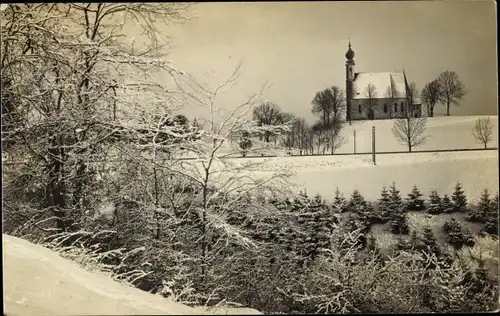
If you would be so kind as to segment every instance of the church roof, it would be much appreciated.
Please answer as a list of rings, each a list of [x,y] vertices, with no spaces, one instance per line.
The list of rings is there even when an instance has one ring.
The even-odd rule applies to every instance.
[[[396,98],[406,98],[405,80],[403,72],[384,72],[370,73],[362,72],[360,73],[356,73],[354,78],[353,85],[354,90],[353,99],[366,99],[367,97],[366,91],[369,84],[373,85],[375,88],[375,92],[374,99],[388,98],[388,93],[392,87]]]

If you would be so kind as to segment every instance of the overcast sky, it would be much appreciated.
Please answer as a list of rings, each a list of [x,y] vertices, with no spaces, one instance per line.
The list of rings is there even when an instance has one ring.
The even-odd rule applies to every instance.
[[[333,85],[345,88],[345,56],[349,36],[355,54],[356,72],[400,71],[404,67],[409,80],[416,82],[419,89],[444,70],[455,70],[467,87],[468,95],[459,107],[452,108],[452,115],[466,115],[497,114],[496,8],[493,1],[473,1],[385,2],[323,2],[203,3],[194,5],[193,12],[196,17],[182,26],[170,28],[168,32],[174,36],[173,49],[170,57],[176,66],[197,76],[208,71],[215,73],[214,85],[228,75],[241,58],[245,58],[241,75],[237,84],[220,99],[219,107],[233,106],[250,94],[258,91],[266,80],[272,83],[272,87],[265,93],[265,98],[279,105],[282,109],[311,119],[311,100],[317,91]],[[444,113],[444,106],[438,106],[437,113]]]

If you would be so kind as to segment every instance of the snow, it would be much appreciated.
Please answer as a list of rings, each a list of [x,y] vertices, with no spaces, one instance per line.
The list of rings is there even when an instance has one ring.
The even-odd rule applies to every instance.
[[[15,237],[3,234],[3,240],[4,310],[7,315],[105,315],[152,315],[217,314],[260,314],[253,309],[237,308],[217,308],[209,309],[200,307],[192,308],[162,297],[158,295],[154,295],[116,282],[103,273],[85,271],[75,262],[62,258],[56,253],[46,248]]]
[[[362,72],[358,73],[354,81],[354,89],[355,93],[353,97],[355,99],[367,99],[366,90],[368,85],[371,84],[375,87],[375,92],[374,99],[387,98],[387,93],[391,86],[391,81],[394,88],[396,98],[404,98],[406,95],[404,77],[403,73],[384,72],[370,73]]]
[[[319,193],[330,201],[333,197],[336,186],[347,198],[356,188],[367,200],[374,200],[379,198],[382,186],[389,187],[394,180],[400,192],[405,195],[411,191],[413,185],[417,185],[426,198],[431,190],[437,190],[439,194],[451,193],[456,182],[460,181],[469,197],[474,199],[479,198],[481,191],[486,188],[493,192],[498,192],[498,151],[473,151],[469,152],[460,152],[385,154],[376,156],[377,166],[371,160],[371,155],[347,156],[311,156],[301,157],[267,158],[267,162],[262,167],[262,173],[269,173],[280,169],[295,172],[290,179],[290,185],[294,185],[293,190],[297,192],[305,189],[310,196]]]
[[[456,117],[433,117],[427,119],[426,129],[424,134],[428,137],[427,141],[421,146],[414,148],[414,150],[461,149],[466,148],[483,148],[483,144],[478,144],[472,134],[475,121],[479,118],[488,116],[458,116]],[[346,138],[347,143],[338,149],[336,153],[352,153],[354,150],[354,130],[356,130],[356,152],[371,152],[371,148],[372,126],[375,126],[376,138],[376,151],[406,151],[407,147],[398,143],[392,133],[392,128],[395,120],[376,120],[372,121],[356,121],[351,124],[345,123],[340,134]],[[498,133],[496,133],[498,122],[498,116],[490,116],[493,126],[493,139],[488,147],[498,147]]]

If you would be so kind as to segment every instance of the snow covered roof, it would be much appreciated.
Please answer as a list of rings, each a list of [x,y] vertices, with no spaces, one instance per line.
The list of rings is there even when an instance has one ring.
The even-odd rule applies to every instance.
[[[395,93],[394,98],[406,98],[405,80],[403,72],[398,73],[392,72],[386,72],[368,73],[362,72],[360,73],[356,73],[353,83],[354,92],[353,97],[355,99],[367,99],[367,85],[372,84],[375,88],[375,92],[374,99],[387,98],[388,96],[388,92],[391,86],[393,87]]]

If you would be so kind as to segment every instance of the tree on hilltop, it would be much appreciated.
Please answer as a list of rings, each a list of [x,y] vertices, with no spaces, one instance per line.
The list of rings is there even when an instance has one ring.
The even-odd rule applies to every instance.
[[[441,88],[441,96],[440,100],[446,107],[446,116],[450,116],[450,104],[459,105],[459,101],[463,99],[467,93],[465,86],[459,78],[458,74],[454,71],[447,70],[443,72],[439,75],[437,79]]]

